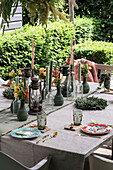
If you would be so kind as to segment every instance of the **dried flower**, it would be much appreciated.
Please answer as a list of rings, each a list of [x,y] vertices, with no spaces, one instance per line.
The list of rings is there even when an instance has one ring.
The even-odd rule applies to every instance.
[[[39,71],[39,79],[41,80],[45,79],[46,75],[45,69],[44,68],[40,68]]]
[[[25,87],[24,82],[20,82],[19,85],[20,86],[15,86],[14,89],[14,96],[16,99],[19,98],[22,100],[25,100],[25,98],[28,98],[28,89]]]
[[[88,62],[84,60],[81,60],[81,74],[83,77],[87,75],[88,74],[88,70],[90,70],[91,69],[90,64],[86,63]]]
[[[53,76],[55,78],[54,83],[55,83],[57,87],[61,87],[60,86],[62,80],[59,76],[59,72],[56,68],[55,70],[53,70],[52,78]]]
[[[70,63],[70,58],[68,58],[65,62],[66,65],[69,65]]]
[[[18,75],[22,75],[22,71],[20,70],[18,70]]]

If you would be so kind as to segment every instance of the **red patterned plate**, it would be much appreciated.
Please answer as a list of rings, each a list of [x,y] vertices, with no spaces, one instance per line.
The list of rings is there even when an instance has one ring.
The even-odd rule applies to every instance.
[[[86,133],[90,134],[94,135],[92,134],[96,135],[105,134],[109,132],[110,132],[111,128],[104,124],[90,124],[83,126],[81,129],[82,131]]]

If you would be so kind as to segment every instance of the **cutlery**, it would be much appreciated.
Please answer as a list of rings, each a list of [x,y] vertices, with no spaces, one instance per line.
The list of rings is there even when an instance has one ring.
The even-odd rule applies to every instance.
[[[51,138],[48,138],[42,141],[43,142],[44,142],[52,138],[57,136],[57,134],[59,133],[55,132],[51,134],[50,137]]]
[[[26,134],[24,134],[20,132],[16,132],[15,134],[17,135],[24,136],[29,136]]]
[[[46,135],[43,137],[38,141],[35,143],[37,144],[50,135]]]
[[[98,124],[95,120],[91,119],[91,122],[95,124]]]
[[[98,122],[94,121],[96,120],[91,119],[91,122],[95,124],[98,124]],[[113,128],[113,125],[111,125],[108,124],[106,125],[110,127]]]
[[[79,136],[83,136],[96,138],[102,138],[99,136],[92,136],[79,133],[76,134]]]

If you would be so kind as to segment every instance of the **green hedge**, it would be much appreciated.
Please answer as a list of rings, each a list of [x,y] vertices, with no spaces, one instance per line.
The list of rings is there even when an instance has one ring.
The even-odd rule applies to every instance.
[[[101,64],[109,64],[109,65],[113,64],[113,43],[105,42],[101,41],[97,41],[91,42],[93,41],[87,41],[84,43],[80,43],[82,44],[75,45],[74,50],[75,50],[75,54],[74,52],[75,56],[73,56],[77,59],[82,58],[87,58],[87,59],[95,62]]]
[[[0,75],[3,79],[7,79],[9,78],[8,74],[13,68],[15,71],[24,67],[30,67],[31,65],[32,43],[32,39],[34,39],[35,55],[35,64],[34,68],[35,70],[35,74],[38,74],[38,71],[40,67],[44,67],[50,63],[50,59],[57,61],[59,66],[70,56],[70,46],[71,34],[73,38],[73,40],[76,40],[77,46],[76,44],[77,57],[76,55],[74,59],[84,57],[94,61],[98,63],[103,63],[108,61],[108,58],[112,58],[112,56],[110,52],[110,48],[112,47],[112,43],[109,47],[108,43],[98,42],[100,43],[94,42],[87,42],[87,40],[91,40],[92,36],[93,28],[92,19],[82,18],[82,19],[78,17],[75,21],[75,25],[65,23],[62,21],[52,23],[48,23],[47,29],[46,27],[36,26],[31,26],[27,25],[23,27],[19,30],[13,31],[15,32],[5,33],[4,37],[0,36]],[[83,43],[80,46],[79,43]]]
[[[73,39],[80,43],[80,42],[84,42],[84,39],[89,39],[90,35],[91,20],[87,19],[83,19],[77,18],[76,21],[75,26],[70,23],[70,24],[65,23],[62,21],[51,23],[48,24],[47,28],[39,26],[31,26],[27,25],[23,27],[19,30],[9,33],[5,33],[5,35],[0,37],[0,64],[1,62],[0,69],[0,75],[3,79],[7,79],[9,78],[8,74],[13,68],[16,72],[16,70],[25,67],[31,66],[32,40],[33,38],[34,40],[35,54],[35,73],[38,74],[38,71],[40,67],[44,67],[47,65],[49,65],[50,59],[56,60],[60,66],[65,60],[67,58],[70,56],[70,46],[71,34],[73,38]]]

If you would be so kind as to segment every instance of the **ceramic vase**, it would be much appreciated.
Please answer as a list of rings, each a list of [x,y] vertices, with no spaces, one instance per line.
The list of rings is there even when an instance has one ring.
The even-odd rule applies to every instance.
[[[20,105],[20,109],[18,110],[17,117],[19,121],[23,121],[27,120],[28,116],[28,111],[26,109],[25,104],[25,100],[21,100]]]
[[[20,103],[19,99],[15,99],[13,102],[13,114],[17,114],[18,111],[20,107]]]
[[[64,101],[63,95],[62,95],[61,91],[61,87],[59,85],[57,88],[57,92],[54,98],[54,104],[55,106],[59,106],[63,105]]]
[[[14,98],[11,103],[10,110],[12,114],[13,112],[13,106]]]
[[[89,85],[87,81],[87,75],[86,75],[84,76],[83,77],[83,94],[84,94],[88,93],[90,89]]]

